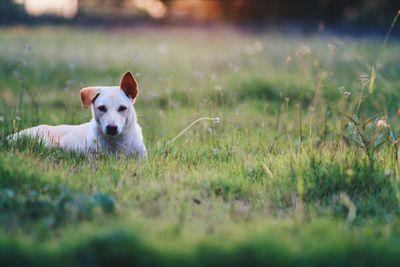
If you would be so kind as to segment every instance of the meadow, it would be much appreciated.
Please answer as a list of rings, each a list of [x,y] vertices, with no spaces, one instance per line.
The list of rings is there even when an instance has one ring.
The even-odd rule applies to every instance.
[[[131,29],[94,29],[59,27],[13,27],[0,29],[0,261],[2,266],[253,266],[257,265],[304,266],[395,266],[400,264],[400,179],[398,155],[400,76],[399,40],[393,36],[384,43],[384,35],[359,37],[324,34],[303,35],[266,32],[253,33],[230,28],[189,29],[140,27]],[[26,139],[11,144],[4,139],[8,133],[37,124],[77,124],[91,120],[90,111],[81,109],[79,89],[89,85],[116,85],[126,70],[132,71],[139,83],[140,93],[135,105],[149,154],[148,160],[99,155],[83,155],[45,147],[39,142]],[[181,135],[175,138],[186,127],[196,120],[205,117]]]

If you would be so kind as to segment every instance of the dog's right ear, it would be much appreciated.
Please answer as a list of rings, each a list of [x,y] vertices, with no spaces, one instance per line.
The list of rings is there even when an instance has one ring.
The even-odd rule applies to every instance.
[[[80,94],[83,108],[85,109],[89,107],[90,105],[100,93],[100,89],[96,87],[85,87],[80,90]]]

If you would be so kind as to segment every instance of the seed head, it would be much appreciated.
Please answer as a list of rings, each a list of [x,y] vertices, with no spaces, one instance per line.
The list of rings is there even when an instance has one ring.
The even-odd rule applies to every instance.
[[[363,72],[359,73],[359,74],[357,78],[362,84],[366,84],[369,80],[369,75]]]
[[[214,119],[212,120],[214,124],[218,124],[220,122],[220,118],[218,117],[214,117],[216,118],[212,118]]]
[[[305,56],[311,52],[311,48],[308,46],[304,46],[302,47],[297,51],[294,53],[298,56],[304,57]]]
[[[351,95],[351,92],[346,91],[342,93],[344,94],[343,95],[347,98]]]
[[[336,50],[336,45],[329,43],[328,46],[329,49],[333,54]]]

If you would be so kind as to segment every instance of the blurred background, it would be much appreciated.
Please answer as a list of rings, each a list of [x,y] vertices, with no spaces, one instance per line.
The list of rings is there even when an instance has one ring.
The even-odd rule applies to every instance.
[[[399,0],[307,0],[301,1],[279,0],[132,0],[1,0],[0,7],[0,21],[1,25],[26,24],[55,23],[84,24],[105,26],[126,25],[134,26],[138,24],[149,23],[182,25],[193,24],[206,24],[225,23],[259,27],[283,25],[294,26],[309,30],[324,31],[327,27],[350,30],[357,29],[379,30],[383,27],[387,28],[399,7]]]

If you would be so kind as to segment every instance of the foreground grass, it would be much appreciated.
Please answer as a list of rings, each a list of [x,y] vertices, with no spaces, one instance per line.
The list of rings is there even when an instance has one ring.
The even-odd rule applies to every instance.
[[[368,266],[392,266],[398,264],[398,257],[399,241],[388,236],[395,234],[391,228],[371,233],[370,229],[360,229],[350,230],[340,225],[318,220],[302,225],[276,220],[263,223],[263,231],[258,231],[256,236],[254,230],[247,233],[245,239],[226,245],[222,240],[215,240],[199,243],[194,249],[189,251],[184,248],[163,248],[157,243],[145,242],[137,232],[112,224],[113,230],[90,226],[90,231],[77,237],[75,231],[71,232],[68,242],[48,243],[38,246],[27,240],[23,245],[7,240],[1,240],[3,263],[7,265],[52,266],[107,266],[112,265],[129,266],[235,266],[262,265],[266,264],[282,266],[341,266],[345,265]],[[8,257],[11,253],[15,257]],[[137,230],[144,228],[139,226]]]
[[[397,110],[400,78],[397,42],[389,43],[382,53],[373,92],[360,73],[369,73],[380,51],[381,41],[374,39],[356,39],[327,36],[300,37],[271,34],[251,35],[230,30],[197,31],[144,29],[107,32],[58,28],[2,29],[0,76],[0,129],[3,136],[18,129],[40,123],[80,123],[90,119],[90,112],[80,110],[78,91],[83,85],[115,85],[123,71],[133,70],[142,88],[136,107],[149,151],[149,158],[145,161],[98,155],[87,156],[46,148],[34,141],[24,140],[12,145],[2,140],[0,147],[0,261],[8,266],[32,265],[137,266],[242,266],[263,264],[291,266],[399,265],[399,181],[396,139],[398,133]],[[203,116],[220,117],[220,123],[201,122],[172,144],[167,143],[192,121]],[[391,124],[390,128],[375,126],[380,118]],[[366,119],[377,114],[371,121]]]

